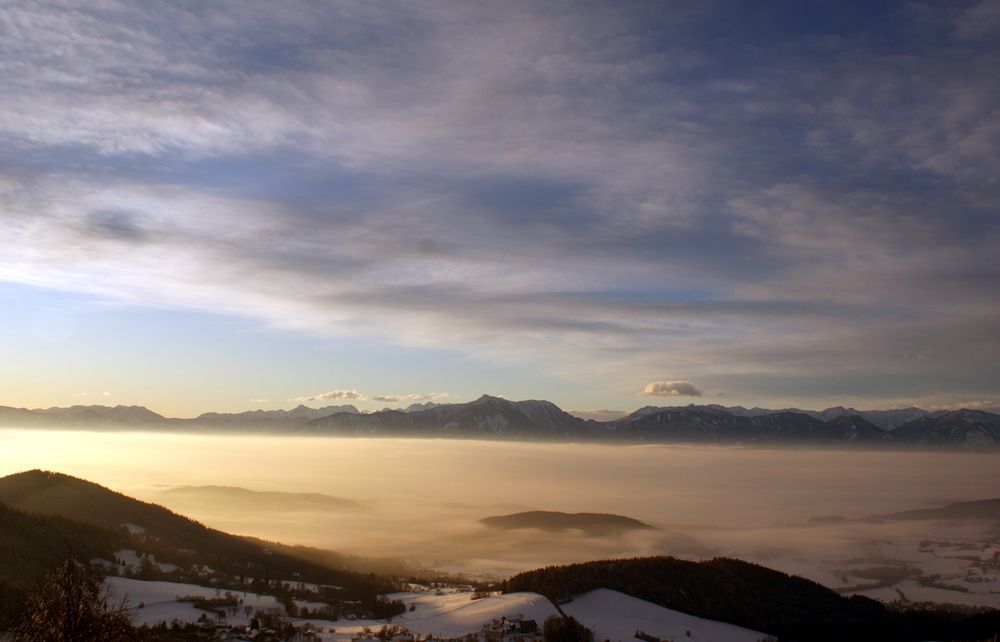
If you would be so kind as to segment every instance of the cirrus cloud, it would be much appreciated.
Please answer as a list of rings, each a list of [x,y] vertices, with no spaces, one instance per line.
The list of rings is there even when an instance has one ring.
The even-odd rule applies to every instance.
[[[1000,110],[1000,47],[985,37],[996,24],[996,2],[901,6],[885,13],[868,2],[815,18],[829,38],[782,18],[782,3],[760,8],[746,3],[472,3],[423,0],[326,4],[224,0],[195,8],[175,0],[133,5],[83,0],[69,4],[13,0],[0,6],[0,50],[6,91],[0,105],[0,280],[84,294],[124,304],[240,315],[286,329],[463,353],[482,361],[572,380],[592,392],[608,381],[653,380],[663,363],[735,398],[812,397],[838,390],[868,397],[995,395],[1000,351],[997,253],[1000,249]],[[427,400],[424,396],[385,394],[382,401]],[[294,401],[362,397],[310,395]]]

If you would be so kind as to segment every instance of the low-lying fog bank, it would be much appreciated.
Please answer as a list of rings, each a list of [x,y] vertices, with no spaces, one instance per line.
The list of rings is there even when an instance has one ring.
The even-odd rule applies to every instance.
[[[496,442],[236,436],[211,436],[21,430],[3,430],[0,475],[38,467],[82,477],[137,497],[158,503],[224,530],[362,555],[395,557],[454,571],[502,574],[542,565],[632,554],[668,554],[694,558],[724,554],[754,560],[837,586],[863,585],[864,579],[850,577],[845,560],[860,560],[853,567],[877,566],[880,560],[910,555],[922,539],[988,540],[997,534],[984,524],[929,522],[879,523],[851,521],[868,516],[1000,495],[1000,460],[997,455],[932,452],[883,452],[682,446],[613,446]],[[485,527],[480,518],[530,510],[612,513],[641,520],[657,528],[599,537],[576,531],[554,533],[530,529],[507,530]],[[808,525],[810,518],[835,518]]]

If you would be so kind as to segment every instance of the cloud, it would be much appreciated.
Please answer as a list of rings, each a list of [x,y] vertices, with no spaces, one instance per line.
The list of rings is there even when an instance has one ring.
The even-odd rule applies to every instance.
[[[690,396],[702,396],[702,392],[695,387],[691,382],[682,380],[674,380],[670,381],[658,381],[647,384],[644,388],[641,394],[649,396],[663,396],[667,397]]]
[[[106,391],[102,393],[103,398],[104,397],[109,397],[113,395],[110,392]]]
[[[0,38],[5,90],[0,107],[0,280],[87,294],[125,305],[242,315],[282,329],[462,353],[476,360],[596,387],[611,379],[653,380],[664,362],[713,389],[723,386],[733,398],[792,390],[878,389],[881,396],[913,390],[996,394],[983,388],[1000,375],[998,221],[1000,50],[979,27],[995,23],[996,3],[877,13],[827,37],[780,28],[790,21],[756,19],[768,32],[730,31],[714,4],[598,3],[583,10],[570,4],[425,2],[315,4],[290,0],[276,10],[266,2],[222,2],[195,11],[171,2],[128,7],[102,3],[9,3],[0,8],[0,25],[20,25]]]
[[[269,399],[257,398],[252,398],[248,400],[252,404],[264,404],[269,403]]]
[[[380,395],[374,396],[371,399],[375,401],[387,402],[392,403],[396,403],[400,401],[400,396],[396,395]]]
[[[288,401],[295,402],[338,400],[362,400],[366,397],[356,390],[351,389],[349,390],[334,390],[314,395],[296,397]]]
[[[137,222],[134,214],[122,211],[102,210],[87,213],[85,219],[85,228],[86,232],[96,237],[101,237],[112,240],[127,242],[140,242],[146,239],[146,233]]]

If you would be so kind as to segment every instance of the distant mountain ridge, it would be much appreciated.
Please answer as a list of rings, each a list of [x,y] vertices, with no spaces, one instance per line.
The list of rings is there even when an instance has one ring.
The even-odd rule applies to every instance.
[[[197,424],[221,427],[238,427],[243,426],[266,427],[279,427],[299,424],[333,414],[342,413],[358,414],[359,410],[352,404],[329,406],[314,409],[301,404],[291,410],[257,410],[238,413],[222,413],[212,412],[204,413],[190,421]]]
[[[303,431],[342,435],[365,436],[420,436],[481,438],[494,437],[536,439],[563,439],[579,435],[586,431],[588,423],[563,411],[550,402],[533,400],[515,402],[483,394],[478,400],[463,404],[449,404],[418,411],[391,410],[359,415],[340,413],[309,422],[301,427]]]
[[[665,407],[647,406],[621,418],[608,421],[585,420],[568,413],[546,400],[513,401],[485,394],[472,402],[417,406],[363,413],[351,404],[314,409],[301,405],[291,410],[259,410],[240,413],[205,413],[193,419],[170,419],[139,406],[79,406],[34,410],[0,407],[0,425],[27,427],[78,427],[104,429],[209,430],[352,436],[414,437],[646,443],[825,444],[856,444],[872,446],[909,445],[974,449],[1000,448],[1000,414],[968,409],[931,412],[917,408],[860,411],[840,406],[819,411],[751,409],[710,404]]]

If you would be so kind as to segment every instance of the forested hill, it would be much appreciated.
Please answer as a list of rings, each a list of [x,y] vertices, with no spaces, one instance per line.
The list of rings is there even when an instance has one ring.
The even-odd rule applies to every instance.
[[[186,582],[185,569],[209,567],[221,581],[242,585],[244,578],[262,581],[296,578],[306,582],[342,586],[352,599],[373,600],[377,594],[390,591],[393,585],[382,579],[345,568],[346,557],[330,551],[288,546],[238,536],[213,529],[158,505],[140,501],[88,481],[57,473],[35,470],[0,478],[0,582],[6,582],[8,588],[19,591],[39,578],[41,572],[57,564],[71,552],[84,561],[96,556],[109,559],[114,551],[125,548],[151,554],[160,562],[177,565],[174,580]]]
[[[557,603],[599,588],[611,589],[679,611],[776,635],[781,639],[824,642],[914,642],[931,639],[954,640],[976,640],[990,638],[1000,630],[1000,611],[976,615],[965,615],[932,611],[893,612],[878,602],[862,597],[844,597],[814,582],[743,561],[724,558],[695,562],[660,556],[654,557],[598,561],[539,569],[514,576],[505,583],[506,592],[532,591],[540,593]]]
[[[31,515],[0,504],[0,631],[11,616],[18,611],[26,590],[37,582],[49,571],[64,561],[69,554],[84,560],[94,557],[110,558],[113,552],[125,546],[127,538],[122,533],[55,516]]]

